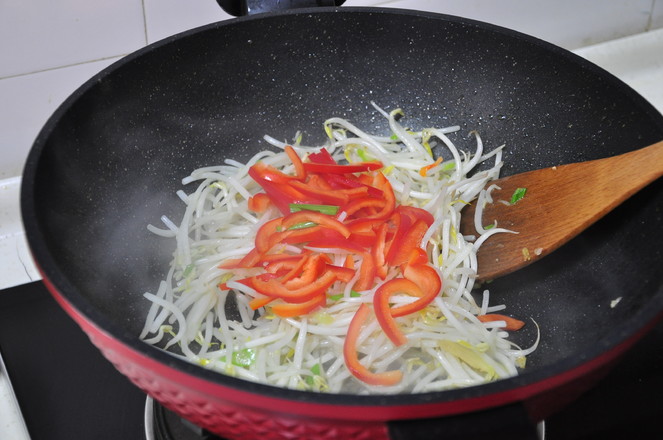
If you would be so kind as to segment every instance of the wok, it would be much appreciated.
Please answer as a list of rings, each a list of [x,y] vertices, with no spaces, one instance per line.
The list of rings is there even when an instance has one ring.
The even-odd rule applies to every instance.
[[[50,292],[120,372],[167,407],[216,434],[229,438],[307,439],[348,438],[429,438],[435,435],[503,438],[531,435],[535,423],[556,411],[598,380],[624,351],[653,326],[663,310],[663,272],[661,266],[663,182],[657,181],[542,262],[495,282],[489,287],[494,301],[505,302],[512,315],[537,321],[541,329],[541,344],[520,376],[480,386],[418,395],[375,396],[323,395],[245,382],[182,361],[138,340],[148,305],[141,293],[154,290],[165,271],[173,249],[145,229],[163,214],[177,220],[183,208],[175,193],[182,177],[197,167],[221,162],[225,158],[245,160],[264,145],[263,134],[290,140],[299,129],[309,144],[325,141],[321,122],[331,116],[345,117],[366,129],[387,134],[386,122],[372,108],[370,100],[387,109],[404,108],[406,125],[413,127],[461,125],[461,132],[454,138],[461,148],[472,149],[468,131],[478,129],[488,147],[506,144],[503,175],[569,162],[601,158],[629,151],[663,139],[663,117],[630,88],[601,69],[560,48],[513,31],[462,18],[411,11],[362,8],[325,8],[296,10],[235,19],[198,28],[155,43],[115,63],[80,87],[51,117],[35,141],[25,167],[21,198],[22,213],[30,247]],[[516,341],[527,346],[536,338],[533,324],[514,335]]]

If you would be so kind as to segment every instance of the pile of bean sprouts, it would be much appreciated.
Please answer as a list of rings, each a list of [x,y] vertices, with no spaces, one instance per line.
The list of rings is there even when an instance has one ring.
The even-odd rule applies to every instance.
[[[401,125],[402,110],[387,112],[374,105],[377,111],[387,119],[392,134],[385,136],[371,135],[341,118],[331,118],[323,123],[330,140],[323,146],[304,146],[299,133],[289,145],[266,135],[264,139],[275,148],[259,152],[245,164],[226,158],[222,165],[199,168],[181,181],[184,186],[198,183],[192,192],[177,191],[186,208],[179,225],[162,216],[163,229],[148,224],[148,231],[176,241],[176,250],[168,272],[155,293],[143,294],[151,304],[140,339],[211,370],[248,380],[287,388],[325,392],[380,393],[427,392],[474,385],[516,375],[525,364],[525,357],[537,348],[538,338],[529,349],[521,349],[509,340],[502,321],[481,323],[475,316],[505,310],[505,304],[491,305],[487,289],[473,297],[477,267],[476,253],[480,245],[492,234],[510,232],[482,219],[482,206],[492,202],[490,181],[499,177],[503,145],[486,152],[478,132],[470,133],[469,142],[476,145],[471,153],[459,151],[448,137],[460,127],[432,128],[415,131]],[[248,174],[249,168],[260,160],[292,175],[294,167],[282,149],[291,144],[302,158],[325,147],[337,161],[379,160],[385,165],[382,171],[391,183],[398,203],[420,207],[432,213],[435,220],[421,242],[443,281],[443,289],[434,301],[421,312],[396,319],[408,342],[396,348],[384,334],[375,318],[362,329],[357,345],[360,362],[375,373],[400,368],[404,379],[395,386],[372,386],[358,381],[345,366],[342,346],[349,323],[361,303],[372,303],[372,290],[358,295],[352,291],[353,280],[346,285],[338,282],[329,289],[327,305],[302,317],[279,318],[266,307],[253,312],[248,303],[258,293],[236,280],[256,274],[255,269],[223,269],[218,266],[226,259],[241,258],[253,249],[256,230],[267,221],[281,215],[274,207],[259,215],[247,209],[247,200],[262,189]],[[471,202],[477,203],[475,221],[478,237],[463,236],[459,231],[462,207]],[[433,149],[445,159],[422,176],[420,169],[434,162]],[[472,351],[472,363],[450,346]],[[405,295],[392,297],[393,302],[402,304],[414,299]],[[337,264],[341,265],[345,255],[328,249]],[[225,282],[230,290],[221,290],[218,285]],[[301,252],[294,245],[289,252]]]

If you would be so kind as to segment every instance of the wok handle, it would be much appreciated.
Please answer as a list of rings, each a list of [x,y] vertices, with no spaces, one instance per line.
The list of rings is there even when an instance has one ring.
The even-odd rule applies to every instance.
[[[217,0],[217,2],[225,12],[231,15],[236,16],[252,15],[260,13],[299,8],[309,7],[332,6],[341,6],[346,0]]]
[[[528,416],[522,403],[513,403],[508,405],[481,411],[445,417],[428,419],[419,419],[392,421],[387,423],[391,440],[426,440],[433,439],[456,440],[481,439],[500,440],[536,440],[540,438],[537,427]]]

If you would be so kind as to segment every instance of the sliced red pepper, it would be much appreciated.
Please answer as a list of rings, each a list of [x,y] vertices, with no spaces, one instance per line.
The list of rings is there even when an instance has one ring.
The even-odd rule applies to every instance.
[[[371,230],[372,231],[358,232],[354,232],[350,235],[349,239],[360,246],[366,248],[371,248],[376,241],[377,237],[375,232]]]
[[[360,253],[365,252],[364,248],[358,244],[347,238],[340,236],[334,237],[327,235],[329,236],[321,236],[316,238],[308,243],[308,246],[312,248],[326,248],[337,249],[355,253]]]
[[[283,275],[279,276],[280,282],[285,282],[297,276],[301,271],[310,258],[310,254],[302,254],[300,258],[296,260],[283,260],[270,263],[264,268],[268,273],[279,274],[283,271],[287,272]]]
[[[377,268],[374,260],[371,254],[367,252],[362,252],[362,262],[360,268],[360,274],[358,279],[354,286],[355,290],[359,291],[363,291],[371,289],[375,284],[375,279],[377,272]]]
[[[399,229],[399,230],[386,258],[387,263],[392,266],[399,266],[407,262],[413,250],[420,247],[423,237],[428,229],[428,225],[421,220],[417,220],[412,226],[407,226],[406,230]]]
[[[304,168],[303,163],[301,159],[292,146],[287,145],[284,150],[292,162],[295,168],[295,175],[297,179],[304,180],[307,174]]]
[[[409,217],[414,221],[417,220],[422,220],[430,227],[434,221],[434,217],[431,213],[424,209],[412,206],[400,205],[395,210]]]
[[[318,163],[323,164],[330,164],[334,165],[338,163],[334,159],[329,152],[323,147],[318,153],[312,153],[307,156],[310,162]]]
[[[264,190],[274,204],[284,215],[290,213],[290,204],[297,203],[320,203],[320,201],[314,197],[305,195],[288,184],[271,182],[264,179],[260,179],[254,177],[254,179]]]
[[[367,195],[374,198],[382,198],[384,193],[380,190],[372,186],[363,183],[351,175],[331,174],[325,174],[324,177],[328,183],[339,189],[342,188],[350,189],[353,188],[366,188]]]
[[[337,165],[312,162],[308,162],[304,163],[304,167],[307,172],[338,174],[349,174],[377,170],[383,167],[383,163],[376,161],[372,161],[370,162],[364,162],[347,165]]]
[[[316,279],[320,278],[320,274],[326,266],[326,261],[323,259],[321,254],[314,254],[310,257],[305,259],[303,265],[298,268],[294,268],[287,276],[280,279],[280,282],[288,289],[296,290],[307,286],[313,283]]]
[[[388,271],[388,265],[386,264],[385,253],[388,224],[382,223],[378,228],[375,243],[371,249],[371,251],[376,267],[376,274],[382,279],[386,278]]]
[[[355,270],[354,258],[351,254],[347,254],[344,263],[344,267]]]
[[[423,296],[412,303],[392,308],[390,313],[394,317],[404,316],[422,310],[438,296],[442,287],[442,281],[436,270],[431,266],[426,264],[424,265],[409,265],[405,267],[403,274],[405,278],[415,283],[423,291]]]
[[[371,207],[380,208],[380,209],[384,208],[387,202],[386,200],[367,197],[362,197],[364,198],[359,198],[352,201],[343,207],[343,211],[349,216],[351,216],[363,209]]]
[[[249,301],[249,306],[252,310],[256,310],[262,307],[275,300],[275,298],[267,297],[257,297]]]
[[[306,183],[311,186],[318,189],[334,190],[335,188],[331,185],[329,183],[325,178],[318,174],[310,174]]]
[[[271,200],[266,193],[257,193],[248,199],[248,209],[254,212],[258,213],[262,213],[266,211],[272,204]]]
[[[276,168],[263,162],[258,162],[250,167],[248,172],[250,176],[256,180],[264,180],[275,183],[287,183],[297,178],[282,172]]]
[[[286,229],[300,223],[308,222],[312,222],[324,227],[337,231],[344,237],[349,237],[351,232],[345,225],[332,216],[316,212],[303,210],[286,215],[283,219],[282,226]]]
[[[504,321],[506,322],[506,327],[503,329],[510,331],[516,331],[521,329],[525,324],[525,322],[505,315],[497,314],[485,314],[483,315],[478,315],[477,317],[481,322]]]
[[[425,264],[429,262],[428,256],[425,250],[421,248],[414,248],[410,254],[407,264],[412,265]]]
[[[256,277],[253,281],[253,287],[261,294],[272,297],[281,298],[288,302],[295,303],[303,303],[308,301],[318,295],[323,295],[326,291],[336,280],[336,275],[331,272],[327,272],[311,283],[298,289],[291,289],[287,287],[282,283],[275,279],[264,281]]]
[[[349,282],[354,276],[356,272],[354,268],[351,268],[333,265],[328,264],[324,270],[334,273],[337,279],[337,280],[341,281],[345,283]]]
[[[317,308],[326,304],[326,295],[319,295],[306,302],[297,304],[285,303],[274,304],[271,309],[273,313],[281,317],[285,318],[299,316],[307,314],[311,312]]]
[[[407,339],[397,325],[391,313],[391,309],[389,303],[391,296],[398,293],[405,293],[411,296],[422,297],[423,293],[419,287],[413,281],[402,278],[394,278],[381,285],[375,292],[373,301],[375,314],[382,329],[389,338],[396,346],[400,346],[406,343]]]
[[[396,199],[391,185],[387,178],[380,172],[375,174],[373,181],[373,186],[379,188],[383,193],[383,198],[386,202],[379,212],[371,216],[371,218],[380,219],[389,217],[395,208],[396,204]]]
[[[260,262],[261,254],[258,250],[254,248],[245,256],[240,260],[237,266],[239,268],[247,268],[254,267]]]
[[[283,220],[282,216],[278,218],[268,221],[259,228],[256,234],[255,243],[255,248],[259,253],[264,254],[268,252],[272,247],[278,243],[279,236],[278,233],[283,228],[282,224]]]
[[[357,341],[361,332],[361,328],[370,313],[370,309],[367,305],[362,303],[353,318],[349,326],[344,342],[343,351],[345,364],[351,374],[363,382],[371,385],[386,386],[395,385],[401,381],[403,373],[399,370],[393,370],[381,373],[374,373],[369,370],[360,363],[357,354]]]
[[[294,181],[289,184],[294,188],[307,196],[313,197],[325,204],[336,205],[343,205],[347,203],[350,197],[346,194],[339,191],[335,191],[327,189],[317,188],[300,181]]]

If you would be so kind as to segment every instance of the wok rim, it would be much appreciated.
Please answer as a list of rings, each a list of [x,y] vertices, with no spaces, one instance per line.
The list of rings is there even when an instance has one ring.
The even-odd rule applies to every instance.
[[[247,21],[262,20],[275,16],[338,13],[356,14],[361,13],[408,15],[463,24],[518,39],[523,39],[543,48],[555,56],[565,58],[603,79],[630,99],[643,113],[653,119],[663,133],[663,117],[648,101],[629,86],[608,72],[583,58],[544,40],[510,29],[479,21],[451,15],[391,8],[361,7],[323,7],[319,8],[306,8],[235,18],[202,26],[179,33],[148,45],[120,59],[93,76],[70,95],[49,118],[34,141],[24,168],[20,196],[22,219],[30,249],[45,282],[58,291],[49,290],[56,298],[69,304],[68,315],[83,320],[134,352],[182,373],[218,386],[280,400],[296,401],[312,405],[355,407],[375,406],[392,407],[427,405],[474,400],[490,401],[484,407],[492,407],[526,399],[588,373],[607,358],[615,357],[642,336],[657,321],[663,317],[663,286],[653,293],[646,307],[642,307],[628,319],[615,325],[612,331],[583,356],[567,357],[533,371],[526,369],[517,376],[467,388],[414,394],[374,395],[333,394],[287,389],[227,376],[174,357],[140,340],[98,310],[58,267],[58,262],[47,246],[34,201],[36,171],[43,151],[51,134],[72,105],[104,78],[123,66],[162,46],[172,44],[188,36]]]

